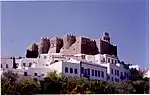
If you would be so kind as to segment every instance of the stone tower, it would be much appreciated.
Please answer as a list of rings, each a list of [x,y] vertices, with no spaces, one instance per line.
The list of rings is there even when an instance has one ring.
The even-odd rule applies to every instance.
[[[69,49],[72,44],[76,42],[76,36],[72,35],[67,35],[63,37],[63,48],[65,49]]]
[[[47,38],[42,37],[40,40],[39,47],[38,45],[39,49],[38,52],[39,50],[39,54],[46,53],[48,53],[50,46],[50,40],[51,39]]]
[[[103,40],[109,43],[110,43],[110,39],[109,34],[108,32],[104,32],[103,36],[102,37]]]
[[[38,56],[38,45],[36,43],[32,43],[34,44],[30,44],[27,48],[26,55],[27,58],[37,58]]]

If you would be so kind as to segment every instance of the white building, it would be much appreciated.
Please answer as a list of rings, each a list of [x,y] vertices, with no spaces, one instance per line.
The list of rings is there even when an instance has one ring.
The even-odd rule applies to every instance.
[[[130,70],[132,68],[138,70],[140,70],[140,66],[138,65],[133,65],[129,66]]]
[[[107,81],[122,82],[120,81],[128,80],[129,73],[129,69],[125,68],[124,65],[125,64],[120,64],[117,57],[111,56],[106,54],[102,55],[101,54],[93,55],[78,54],[74,55],[63,55],[59,53],[51,53],[47,54],[40,54],[38,58],[18,58],[14,61],[18,64],[18,68],[16,70],[18,73],[26,76],[41,77],[39,78],[46,76],[48,72],[57,71],[58,73],[62,73],[67,76],[71,76],[82,77],[90,79],[102,80]],[[13,59],[11,58],[1,58],[1,68],[3,68],[4,73],[5,71],[13,69]]]
[[[147,69],[147,67],[144,71],[144,77],[150,78],[150,69]]]

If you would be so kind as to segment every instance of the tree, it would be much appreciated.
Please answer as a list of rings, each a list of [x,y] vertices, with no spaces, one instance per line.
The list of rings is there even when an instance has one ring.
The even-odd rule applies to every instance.
[[[134,91],[136,91],[131,82],[132,81],[125,81],[127,82],[115,83],[114,84],[115,88],[117,92],[117,93],[122,94],[132,94],[136,92]]]
[[[143,79],[143,72],[135,69],[130,69],[130,78],[132,81],[141,80]]]
[[[7,71],[9,72],[5,72],[2,74],[1,81],[1,91],[2,95],[19,95],[18,84],[17,82],[19,81],[17,81],[18,75],[18,74],[11,72],[13,71]]]
[[[62,79],[61,81],[61,76],[58,75],[57,72],[51,72],[50,74],[49,72],[46,78],[44,78],[44,82],[43,80],[41,84],[43,85],[41,85],[43,88],[43,92],[41,93],[52,94],[59,94],[61,92],[62,86],[62,81],[61,83]]]
[[[19,82],[20,94],[23,95],[32,94],[38,92],[40,87],[38,87],[40,86],[36,84],[35,81],[34,81],[31,79],[21,79]]]

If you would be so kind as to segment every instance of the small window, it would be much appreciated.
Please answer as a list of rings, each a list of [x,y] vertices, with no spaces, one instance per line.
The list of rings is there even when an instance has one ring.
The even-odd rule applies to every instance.
[[[32,65],[32,63],[29,63],[29,67],[33,66]]]
[[[115,71],[115,76],[117,73],[115,69]]]
[[[44,56],[44,59],[46,59],[46,56]]]
[[[73,69],[71,67],[70,69],[70,73],[73,73]]]
[[[110,63],[110,58],[108,58],[108,63]]]
[[[115,65],[117,62],[117,60],[115,60]]]
[[[104,79],[104,73],[105,72],[101,71],[101,75]]]
[[[56,62],[60,62],[57,60],[53,61]]]
[[[65,67],[65,73],[68,73],[68,67]]]
[[[114,81],[112,76],[111,79],[113,81]]]
[[[77,69],[74,69],[74,73],[77,74]]]
[[[84,75],[87,75],[87,69],[84,69]]]
[[[112,62],[113,65],[113,59],[111,60]]]
[[[95,75],[97,78],[97,70],[95,70]]]
[[[117,82],[117,78],[115,78],[116,83]]]
[[[126,77],[126,72],[124,72],[124,76]]]
[[[26,63],[23,63],[23,66],[26,66]]]
[[[92,68],[92,76],[94,76],[94,70]]]
[[[100,77],[100,71],[98,71],[98,77]]]
[[[113,69],[111,67],[111,74],[113,74]]]
[[[121,72],[121,76],[123,76],[123,72]]]
[[[88,75],[90,75],[90,69],[88,67],[87,70]]]
[[[24,76],[27,76],[27,72],[24,72]]]
[[[105,62],[105,58],[103,58],[103,62]]]
[[[119,77],[119,70],[117,70],[117,74]]]
[[[34,73],[34,76],[37,76],[37,73]]]
[[[81,68],[81,74],[85,73],[84,72],[84,68],[82,66]]]
[[[8,64],[6,64],[6,68],[8,68]]]
[[[1,63],[1,68],[3,68],[2,64]]]
[[[128,79],[129,77],[128,73],[127,72],[126,75]]]

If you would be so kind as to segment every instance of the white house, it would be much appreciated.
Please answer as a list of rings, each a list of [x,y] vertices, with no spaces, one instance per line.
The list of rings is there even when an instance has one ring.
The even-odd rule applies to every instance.
[[[15,63],[19,64],[18,65],[18,68],[15,70],[20,74],[21,74],[25,76],[29,76],[36,77],[36,78],[40,77],[40,78],[45,76],[50,72],[57,71],[58,73],[62,73],[67,76],[71,76],[84,77],[84,78],[100,80],[109,81],[120,82],[128,79],[129,78],[124,76],[128,76],[129,72],[129,69],[124,68],[124,65],[119,63],[118,62],[118,58],[116,57],[104,54],[104,55],[99,54],[95,55],[75,54],[77,55],[63,55],[59,53],[49,53],[47,54],[40,54],[38,58],[25,58],[15,59]],[[5,69],[6,67],[6,64],[8,64],[8,68],[6,69],[10,69],[10,71],[13,67],[13,60],[8,58],[9,59],[3,59],[1,67]]]

